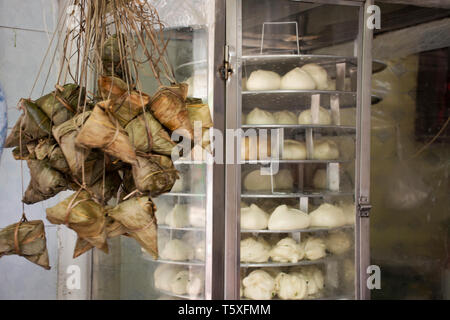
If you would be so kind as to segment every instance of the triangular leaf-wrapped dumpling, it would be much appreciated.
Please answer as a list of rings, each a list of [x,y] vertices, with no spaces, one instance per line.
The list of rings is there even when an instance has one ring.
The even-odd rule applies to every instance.
[[[56,205],[46,209],[47,219],[54,224],[65,224],[77,233],[79,237],[84,239],[97,248],[105,252],[108,252],[108,248],[106,240],[107,236],[106,231],[106,220],[104,207],[92,200],[88,192],[84,191],[79,191]]]
[[[152,115],[149,111],[132,120],[125,128],[129,136],[131,142],[137,150],[146,153],[152,152],[170,156],[173,148],[176,144],[170,137],[166,130],[162,126]]]
[[[158,257],[157,236],[157,227],[155,215],[156,208],[149,198],[144,196],[145,197],[136,197],[124,201],[108,211],[109,216],[120,223],[127,228],[128,234],[132,237],[150,254],[156,259]]]
[[[98,148],[110,155],[130,164],[134,164],[136,161],[136,155],[134,149],[129,140],[126,132],[117,121],[114,121],[113,117],[102,109],[99,105],[96,105],[89,118],[84,125],[76,138],[77,145],[88,148]],[[109,101],[104,101],[100,104],[109,104]]]
[[[46,245],[46,237],[44,224],[42,220],[36,220],[32,221],[25,221],[10,225],[0,231],[0,258],[5,255],[12,255],[17,254],[38,265],[46,269],[50,269],[48,253]],[[17,243],[14,237],[17,229]]]
[[[54,196],[60,192],[67,189],[67,181],[61,173],[51,167],[47,160],[26,160],[30,171],[31,179],[30,183],[23,197],[23,202],[27,204],[33,204],[45,200]]]
[[[138,190],[142,192],[149,192],[152,197],[170,191],[176,181],[179,177],[177,172],[170,158],[160,155],[148,155],[145,157],[137,156],[137,165],[133,166],[132,170],[135,184]]]

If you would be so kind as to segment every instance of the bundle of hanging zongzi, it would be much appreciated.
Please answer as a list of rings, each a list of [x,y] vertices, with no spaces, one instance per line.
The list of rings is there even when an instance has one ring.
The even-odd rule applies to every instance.
[[[61,191],[67,189],[67,181],[61,173],[51,167],[47,160],[27,160],[27,162],[30,172],[31,179],[28,187],[26,190],[22,201],[27,204],[31,204],[39,202],[52,197]]]
[[[21,99],[19,102],[19,108],[23,110],[24,113],[18,119],[11,132],[6,139],[4,147],[7,148],[16,147],[20,145],[20,141],[25,144],[34,140],[51,135],[51,125],[50,120],[37,104],[28,99]]]
[[[149,192],[151,196],[157,196],[165,192],[169,192],[172,188],[175,182],[179,177],[177,172],[170,158],[160,155],[151,155],[151,154],[144,157],[138,156],[137,159],[137,165],[132,166],[132,171],[135,184],[138,190],[142,192]]]
[[[140,151],[146,153],[153,152],[170,156],[173,148],[176,144],[171,140],[169,135],[159,122],[154,118],[150,112],[145,112],[145,113],[132,120],[125,128],[128,134],[130,142],[133,144],[137,151]]]
[[[107,100],[96,105],[89,118],[83,126],[76,139],[77,145],[88,148],[98,148],[110,155],[130,164],[134,164],[136,161],[136,154],[129,140],[126,132],[114,117],[106,111],[109,108],[99,106],[99,104],[103,106],[107,105],[111,102]]]
[[[85,100],[85,90],[81,90],[79,86],[75,84],[67,84],[61,87],[57,86],[56,90],[36,100],[36,103],[41,109],[52,121],[54,125],[58,125],[72,118],[77,111],[78,101],[83,105]]]
[[[161,87],[152,99],[150,106],[152,112],[156,119],[157,119],[167,128],[172,131],[179,130],[179,134],[192,139],[193,135],[193,129],[189,119],[188,112],[185,101],[186,99],[188,86],[184,83],[180,83],[169,87]]]
[[[42,220],[35,220],[33,221],[25,221],[10,225],[0,231],[0,258],[5,255],[12,255],[16,254],[22,256],[28,260],[46,269],[50,269],[46,241],[45,228]]]
[[[155,215],[156,208],[149,198],[144,196],[145,197],[139,197],[131,198],[122,202],[108,211],[108,215],[112,217],[115,220],[121,223],[127,229],[127,233],[132,237],[150,254],[156,259],[158,257],[157,236],[157,225]]]
[[[46,209],[47,219],[54,224],[64,224],[66,225],[77,233],[78,237],[84,239],[97,248],[105,252],[108,252],[106,228],[105,210],[103,206],[93,201],[88,192],[84,191],[79,191],[56,205]]]

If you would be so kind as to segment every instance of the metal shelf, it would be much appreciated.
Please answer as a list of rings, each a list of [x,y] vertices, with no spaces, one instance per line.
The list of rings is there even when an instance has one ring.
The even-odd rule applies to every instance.
[[[317,160],[313,159],[307,160],[291,160],[275,159],[271,159],[269,160],[243,160],[242,159],[241,164],[268,164],[272,163],[293,164],[301,163],[310,164],[319,164],[338,163],[343,163],[350,162],[350,160],[337,159],[335,160]]]
[[[343,226],[331,228],[306,228],[302,229],[280,230],[258,229],[241,229],[241,233],[300,233],[321,232],[326,232],[339,230],[346,229],[350,229],[354,228],[354,225],[345,225]]]
[[[167,192],[169,193],[164,193],[159,195],[159,197],[171,196],[186,197],[205,197],[206,195],[207,194],[200,193],[196,193],[178,192]]]
[[[269,192],[263,193],[254,193],[246,191],[241,194],[241,198],[289,198],[312,197],[317,197],[340,196],[354,196],[354,191],[344,192],[334,192],[330,191],[318,192],[294,193],[273,193]]]
[[[159,225],[158,224],[158,229],[168,230],[185,231],[205,232],[205,228],[193,227],[171,227],[167,225],[163,224]]]
[[[154,259],[149,255],[145,253],[143,253],[142,256],[143,259],[149,261],[157,263],[170,264],[178,265],[193,266],[204,266],[205,264],[205,262],[197,260],[181,261],[177,261],[162,259]]]
[[[244,129],[246,128],[263,129],[277,129],[279,128],[288,129],[307,130],[305,129],[326,130],[331,130],[348,131],[352,133],[356,133],[356,127],[352,126],[336,125],[316,125],[312,124],[308,125],[294,124],[296,125],[282,124],[259,125],[257,124],[253,125],[245,124],[244,124],[240,127]]]
[[[329,261],[333,259],[329,257],[324,257],[324,258],[316,260],[303,260],[299,261],[296,263],[284,263],[278,262],[256,263],[240,263],[240,267],[242,268],[259,267],[289,267],[296,266],[309,265],[320,264],[329,262]]]

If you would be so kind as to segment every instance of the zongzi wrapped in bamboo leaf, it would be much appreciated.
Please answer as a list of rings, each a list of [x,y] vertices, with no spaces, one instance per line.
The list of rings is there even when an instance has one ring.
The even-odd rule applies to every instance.
[[[193,137],[193,129],[189,119],[188,112],[185,101],[186,99],[188,86],[184,82],[170,87],[164,86],[159,89],[152,99],[150,106],[152,112],[155,118],[159,120],[165,127],[172,131],[180,129],[180,134],[190,139]]]
[[[21,99],[19,102],[19,106],[24,112],[19,118],[6,139],[4,147],[7,148],[15,147],[19,146],[21,140],[23,144],[25,144],[34,140],[51,135],[51,125],[50,120],[37,104],[28,99]]]
[[[37,160],[42,160],[47,159],[50,166],[55,169],[63,173],[68,174],[70,173],[70,169],[68,164],[61,149],[57,143],[52,139],[48,138],[46,139],[41,139],[34,149],[35,156]]]
[[[126,58],[124,54],[120,54],[125,52],[125,40],[123,35],[115,34],[111,36],[104,42],[102,50],[102,57],[103,73],[107,75],[113,76],[117,76],[123,78],[125,69],[127,65],[126,62]]]
[[[105,204],[113,197],[117,194],[119,187],[121,184],[122,180],[120,176],[117,171],[106,172],[104,180],[102,177],[96,182],[91,186],[90,185],[89,190],[97,201],[97,202]]]
[[[110,217],[107,216],[106,219],[107,220],[106,225],[106,231],[108,239],[116,237],[122,235],[126,235],[127,229],[121,224]],[[78,236],[74,251],[73,259],[79,256],[92,249],[94,247],[86,240],[79,237]]]
[[[27,164],[29,168],[31,178],[30,183],[24,194],[23,202],[27,204],[33,204],[45,200],[54,196],[60,192],[67,189],[67,181],[61,173],[51,167],[47,160],[27,160]]]
[[[100,76],[98,80],[98,85],[100,93],[103,100],[111,100],[115,102],[121,101],[125,99],[126,93],[131,92],[131,88],[126,82],[121,79],[117,77],[109,76]]]
[[[54,206],[46,209],[47,219],[54,224],[65,224],[71,229],[75,231],[80,238],[84,239],[97,248],[107,253],[108,252],[108,248],[106,240],[107,236],[106,229],[106,223],[105,210],[103,206],[93,201],[88,192],[84,191],[79,191]]]
[[[149,192],[151,196],[156,196],[165,192],[169,192],[172,188],[177,178],[179,178],[178,173],[173,164],[170,158],[160,155],[148,155],[145,157],[137,156],[137,164],[132,167],[133,176],[137,189],[142,192]]]
[[[77,111],[78,107],[78,100],[83,106],[85,99],[85,90],[80,88],[77,84],[67,84],[61,87],[58,86],[56,90],[36,100],[36,103],[41,109],[52,121],[56,126],[72,118]]]
[[[155,215],[156,208],[148,197],[135,197],[124,201],[108,211],[109,216],[120,223],[127,228],[127,233],[132,237],[150,254],[156,259],[158,257],[157,236],[157,225]]]
[[[74,176],[79,177],[81,176],[82,169],[82,165],[88,156],[91,150],[77,146],[75,142],[78,132],[83,124],[89,117],[91,113],[90,111],[84,113],[80,114],[65,122],[53,128],[53,135],[60,147],[66,159],[69,166],[70,170]]]
[[[134,180],[131,168],[123,168],[122,170],[123,176],[122,183],[122,187],[123,193],[124,191],[123,197],[125,197],[129,194],[136,190],[136,186]]]
[[[126,97],[122,100],[117,101],[112,104],[108,104],[109,110],[119,122],[122,127],[125,127],[130,121],[143,112],[143,108],[149,103],[150,97],[144,93],[140,93],[136,91],[133,91],[128,94],[126,92]]]
[[[36,141],[34,141],[24,144],[22,142],[22,151],[19,145],[18,147],[17,147],[13,149],[12,153],[15,160],[25,160],[36,159],[35,149],[37,145]]]
[[[46,245],[46,237],[44,224],[42,220],[34,220],[32,221],[25,221],[10,225],[0,231],[0,258],[5,255],[12,255],[16,254],[22,256],[28,260],[46,269],[50,269],[48,253]],[[17,238],[15,238],[16,231],[17,229]]]
[[[171,140],[169,135],[159,122],[154,118],[150,112],[145,112],[145,113],[132,120],[125,128],[128,134],[130,142],[133,144],[137,151],[140,151],[146,153],[152,152],[171,156],[172,148],[177,144]]]
[[[194,127],[194,122],[197,121],[201,122],[201,127],[204,128],[209,128],[213,127],[213,123],[209,107],[207,104],[200,103],[190,104],[188,102],[187,106],[190,122],[191,120],[192,127]]]
[[[113,117],[105,111],[97,104],[93,111],[76,138],[76,144],[79,146],[89,148],[98,148],[110,155],[130,164],[134,164],[136,161],[136,155],[134,149],[129,140],[127,133]],[[103,101],[102,104],[106,104],[111,103],[108,101]],[[109,108],[103,108],[106,110]]]

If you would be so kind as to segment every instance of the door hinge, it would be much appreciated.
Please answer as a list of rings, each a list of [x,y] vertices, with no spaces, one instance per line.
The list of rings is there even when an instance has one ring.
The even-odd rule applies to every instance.
[[[228,80],[230,76],[233,72],[233,70],[231,67],[230,61],[229,46],[227,45],[225,45],[224,50],[224,60],[222,65],[219,69],[219,72],[222,79],[226,81],[227,80]]]
[[[365,217],[369,218],[370,216],[370,212],[372,207],[373,206],[368,203],[359,203],[358,208],[360,218],[361,217]]]

